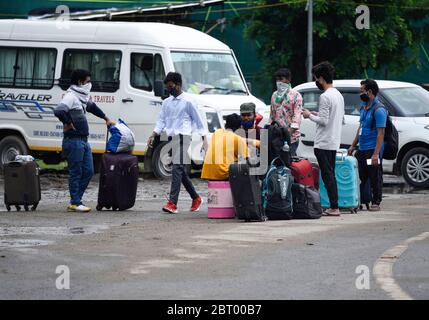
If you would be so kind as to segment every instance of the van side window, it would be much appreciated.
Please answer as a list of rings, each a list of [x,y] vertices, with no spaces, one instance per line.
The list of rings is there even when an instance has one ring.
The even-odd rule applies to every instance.
[[[156,55],[145,53],[131,53],[131,59],[130,82],[132,87],[142,90],[152,92],[154,87],[155,80],[164,80],[165,76],[165,73],[161,55],[157,54]]]
[[[305,92],[303,92],[301,93],[303,97],[303,108],[307,109],[311,111],[318,111],[318,106],[319,98],[321,94],[321,92],[309,91]]]
[[[76,69],[85,69],[90,71],[91,75],[92,91],[99,92],[116,92],[119,88],[120,67],[122,54],[120,51],[93,50],[67,49],[64,53],[63,65],[60,84],[61,88],[65,91],[70,85],[71,72]]]
[[[27,88],[48,89],[52,88],[54,81],[54,77],[56,57],[57,52],[56,49],[44,48],[21,48],[0,47],[0,85],[6,87]]]

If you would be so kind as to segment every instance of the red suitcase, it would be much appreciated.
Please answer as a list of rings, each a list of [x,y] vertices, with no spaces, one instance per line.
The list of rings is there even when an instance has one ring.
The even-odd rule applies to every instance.
[[[315,180],[313,176],[313,167],[311,163],[308,159],[302,158],[294,157],[293,156],[292,161],[290,168],[294,177],[295,182],[306,186],[315,187]]]
[[[312,163],[313,175],[314,183],[314,187],[318,190],[320,189],[319,184],[320,170],[318,164]]]

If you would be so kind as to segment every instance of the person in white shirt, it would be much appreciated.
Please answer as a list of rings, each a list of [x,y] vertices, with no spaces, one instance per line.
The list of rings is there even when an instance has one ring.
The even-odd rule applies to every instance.
[[[330,208],[324,211],[326,215],[339,216],[340,212],[338,206],[338,193],[335,173],[336,153],[340,146],[342,125],[344,114],[344,99],[340,92],[332,86],[333,80],[335,73],[335,69],[329,62],[325,61],[313,67],[312,72],[316,81],[316,85],[320,90],[325,92],[319,97],[319,112],[311,112],[308,110],[303,110],[303,117],[307,118],[316,123],[316,132],[314,144],[314,152],[319,165],[322,178],[327,190],[330,202]]]
[[[169,72],[164,80],[164,82],[171,97],[164,100],[162,106],[160,114],[154,130],[148,141],[148,146],[152,147],[156,136],[160,135],[164,130],[172,142],[172,160],[173,164],[172,171],[172,179],[169,200],[162,210],[169,213],[178,213],[177,205],[180,189],[182,183],[192,199],[191,213],[198,211],[203,201],[196,191],[186,171],[186,165],[191,163],[187,151],[191,143],[191,137],[194,126],[203,134],[204,147],[207,151],[207,138],[206,140],[207,129],[197,109],[197,107],[187,95],[182,92],[182,79],[180,73]]]

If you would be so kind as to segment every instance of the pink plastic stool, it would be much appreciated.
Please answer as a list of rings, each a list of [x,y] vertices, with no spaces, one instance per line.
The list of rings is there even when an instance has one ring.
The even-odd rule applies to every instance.
[[[235,218],[235,213],[230,185],[229,181],[208,181],[208,218],[215,219],[230,219]]]

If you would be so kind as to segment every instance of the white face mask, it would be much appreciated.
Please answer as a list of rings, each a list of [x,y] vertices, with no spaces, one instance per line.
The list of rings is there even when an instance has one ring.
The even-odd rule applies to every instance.
[[[276,82],[277,88],[277,90],[279,94],[281,94],[285,92],[290,88],[290,84],[279,81]]]
[[[85,91],[86,94],[90,94],[88,93],[90,92],[92,87],[92,83],[90,82],[89,82],[85,84],[80,86],[80,88],[84,91]]]

